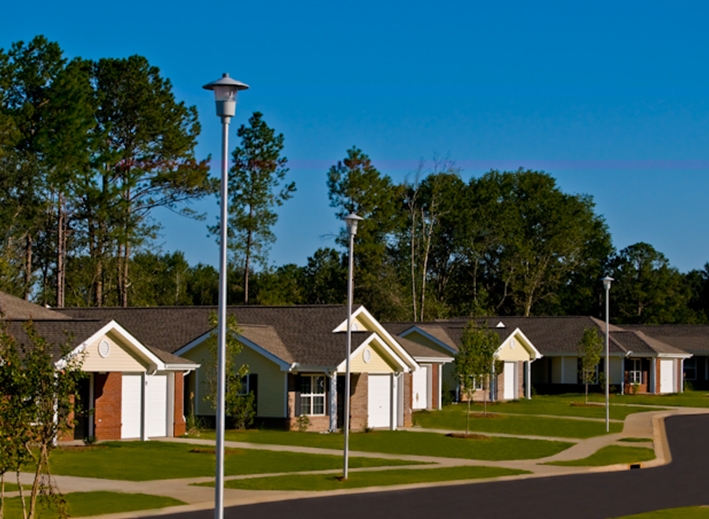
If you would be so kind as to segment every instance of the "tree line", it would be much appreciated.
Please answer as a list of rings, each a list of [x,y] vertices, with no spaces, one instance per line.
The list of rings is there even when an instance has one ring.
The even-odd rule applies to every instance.
[[[176,100],[170,82],[142,56],[98,60],[66,59],[58,45],[39,36],[27,44],[19,42],[0,54],[0,289],[53,306],[217,304],[218,274],[211,265],[188,265],[182,252],[162,253],[152,249],[161,224],[151,216],[156,207],[165,207],[190,218],[203,218],[188,207],[191,201],[215,194],[217,181],[209,175],[207,160],[194,157],[199,128],[196,109]],[[599,279],[608,273],[615,278],[611,300],[613,319],[620,323],[709,322],[709,267],[681,274],[660,251],[643,242],[615,251],[607,224],[588,195],[564,193],[550,174],[533,170],[493,171],[466,180],[453,160],[436,156],[423,162],[400,184],[378,170],[364,151],[354,146],[324,174],[330,203],[339,218],[353,211],[363,217],[355,242],[355,298],[382,319],[418,321],[462,315],[603,315],[603,293]],[[277,305],[341,303],[345,301],[347,238],[344,224],[334,246],[316,250],[305,265],[272,266],[267,259],[279,206],[295,195],[296,185],[286,179],[288,160],[283,156],[284,136],[270,127],[258,111],[238,131],[230,177],[228,302]],[[207,226],[216,237],[218,228]]]

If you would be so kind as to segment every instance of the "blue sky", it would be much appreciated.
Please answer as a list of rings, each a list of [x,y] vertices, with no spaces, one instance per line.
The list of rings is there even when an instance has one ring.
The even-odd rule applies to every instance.
[[[258,109],[267,122],[285,135],[286,152],[298,191],[282,208],[270,259],[272,264],[303,263],[319,247],[333,245],[332,235],[341,227],[327,201],[326,172],[354,144],[369,155],[382,172],[401,182],[414,170],[419,160],[437,153],[457,161],[466,179],[493,169],[541,168],[556,177],[563,191],[590,194],[605,217],[617,249],[641,241],[650,242],[682,271],[699,268],[709,261],[709,93],[709,3],[688,1],[562,2],[545,1],[453,2],[386,1],[248,2],[127,1],[116,3],[38,0],[29,9],[18,1],[4,5],[0,24],[0,47],[41,34],[59,43],[68,55],[95,59],[143,54],[171,80],[178,98],[198,107],[203,128],[197,155],[219,157],[220,132],[211,94],[200,87],[226,72],[252,87],[241,95],[232,132]],[[155,215],[166,224],[159,242],[164,251],[184,250],[189,261],[216,264],[219,252],[213,239],[207,237],[205,223],[186,221],[166,212]],[[214,198],[194,205],[215,222],[217,210]]]

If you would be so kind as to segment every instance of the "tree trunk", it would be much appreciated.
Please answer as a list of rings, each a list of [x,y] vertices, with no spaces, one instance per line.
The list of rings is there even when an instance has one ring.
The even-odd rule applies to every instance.
[[[432,200],[430,210],[430,219],[427,232],[425,221],[422,213],[422,227],[426,242],[424,253],[422,271],[421,303],[420,308],[420,320],[424,322],[424,317],[425,297],[426,291],[427,271],[431,245],[432,241],[433,230],[435,223],[435,216],[433,216],[435,209],[435,200]]]
[[[121,303],[120,303],[122,307],[128,307],[128,300],[129,302],[128,292],[130,284],[129,281],[129,263],[130,255],[131,251],[129,242],[128,244],[127,242],[124,248],[123,269],[122,278],[123,286]]]
[[[413,319],[415,323],[417,320],[417,304],[416,281],[416,267],[415,269],[416,262],[415,253],[416,217],[416,213],[415,208],[411,212],[411,218],[410,255],[411,284],[412,294],[412,301]],[[410,201],[410,204],[414,205],[415,201]]]
[[[23,295],[23,299],[29,300],[29,296],[31,287],[33,263],[33,243],[32,236],[28,233],[26,236],[25,253],[24,280]]]
[[[64,206],[64,199],[61,191],[58,195],[57,210],[57,246],[56,269],[56,307],[61,308],[65,306],[65,281],[66,233],[66,212]]]
[[[252,234],[250,229],[247,234],[247,241],[245,253],[244,270],[244,303],[248,305],[249,293],[249,278],[250,258],[250,254],[252,242]]]

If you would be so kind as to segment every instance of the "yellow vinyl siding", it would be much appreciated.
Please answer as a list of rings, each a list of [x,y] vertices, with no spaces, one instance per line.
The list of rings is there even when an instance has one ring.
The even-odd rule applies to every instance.
[[[257,406],[259,417],[284,417],[285,377],[278,365],[259,354],[247,346],[243,346],[242,351],[235,359],[235,364],[237,368],[244,364],[248,364],[250,373],[258,375]],[[212,405],[206,398],[209,393],[209,376],[207,370],[214,369],[214,363],[211,358],[208,348],[202,343],[184,354],[183,357],[201,365],[196,374],[197,386],[195,393],[195,412],[199,415],[214,415],[215,411]],[[189,391],[194,391],[194,388],[190,387]]]
[[[131,352],[128,346],[122,344],[107,334],[100,337],[86,347],[86,355],[81,369],[86,372],[143,372],[147,371],[146,366],[138,360],[137,356]],[[98,352],[98,346],[104,339],[110,344],[110,354],[106,357],[101,357]]]
[[[350,361],[350,368],[352,373],[391,373],[395,372],[394,365],[389,362],[385,358],[378,350],[374,344],[371,343],[353,355]],[[371,352],[371,356],[369,362],[364,362],[364,354],[365,350],[369,350]]]
[[[502,346],[498,352],[498,359],[505,361],[526,361],[530,360],[530,354],[519,341],[518,342],[514,336]]]

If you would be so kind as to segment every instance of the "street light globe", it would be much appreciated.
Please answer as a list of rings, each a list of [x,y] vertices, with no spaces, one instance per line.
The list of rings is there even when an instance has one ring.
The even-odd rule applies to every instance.
[[[605,276],[602,280],[604,288],[606,291],[610,290],[611,286],[611,283],[615,280],[609,276]]]
[[[356,235],[357,233],[358,222],[363,220],[363,218],[359,216],[354,213],[352,213],[347,216],[344,219],[346,223],[350,236]]]
[[[228,73],[224,73],[222,78],[202,86],[205,90],[213,90],[215,98],[217,115],[223,118],[230,118],[235,115],[237,94],[239,90],[247,90],[249,86],[239,81],[230,78]]]

